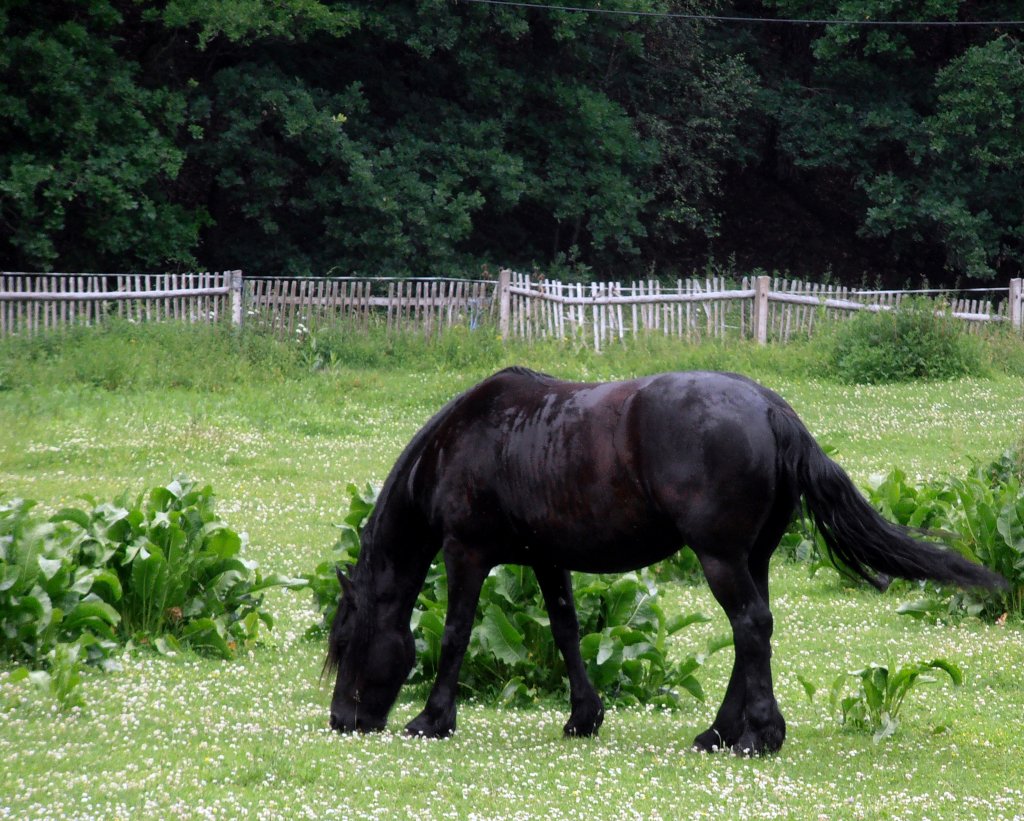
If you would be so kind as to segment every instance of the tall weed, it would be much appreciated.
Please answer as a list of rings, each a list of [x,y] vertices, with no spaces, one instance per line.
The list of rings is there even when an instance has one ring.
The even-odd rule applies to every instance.
[[[872,732],[876,744],[895,733],[899,726],[899,715],[908,694],[920,684],[933,683],[938,680],[929,674],[931,670],[945,672],[956,687],[963,683],[963,673],[958,666],[945,659],[936,659],[929,662],[917,662],[901,666],[872,664],[860,670],[840,675],[833,683],[830,694],[830,703],[833,709],[839,708],[841,712],[841,723],[853,729]],[[850,677],[860,685],[851,693],[844,696]]]
[[[135,324],[113,318],[96,327],[75,327],[30,337],[17,337],[0,340],[0,390],[45,385],[68,387],[86,386],[109,391],[122,391],[158,388],[199,388],[212,391],[222,391],[247,382],[282,379],[299,372],[296,349],[259,330],[235,331],[227,325],[156,323]]]

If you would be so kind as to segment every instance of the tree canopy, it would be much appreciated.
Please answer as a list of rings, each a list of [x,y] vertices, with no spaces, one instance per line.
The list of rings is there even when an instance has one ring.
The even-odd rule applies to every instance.
[[[7,0],[0,13],[0,267],[9,270],[241,269],[260,274],[475,275],[486,265],[530,267],[581,278],[686,272],[705,265],[776,268],[811,277],[829,269],[839,276],[984,280],[1021,274],[1024,246],[1024,26],[875,27],[840,24],[734,24],[677,17],[593,14],[436,0],[221,0]],[[972,22],[1021,16],[1015,0],[740,0],[716,5],[718,14],[774,18]],[[601,9],[708,13],[709,4],[690,0],[603,0]]]

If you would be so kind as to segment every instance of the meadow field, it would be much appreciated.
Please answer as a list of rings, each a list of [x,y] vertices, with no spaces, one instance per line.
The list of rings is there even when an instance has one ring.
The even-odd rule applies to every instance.
[[[731,667],[731,649],[710,657],[699,673],[708,700],[685,698],[677,709],[610,709],[598,739],[562,738],[568,698],[511,710],[471,696],[461,702],[458,732],[445,742],[407,739],[400,730],[422,707],[423,687],[404,689],[384,734],[342,737],[327,728],[331,683],[320,679],[325,640],[306,636],[317,619],[308,593],[274,589],[265,598],[278,623],[263,643],[229,662],[184,652],[169,658],[143,649],[124,651],[121,671],[84,673],[83,705],[64,712],[47,696],[6,680],[13,665],[0,660],[0,818],[638,818],[1007,819],[1023,817],[1024,628],[1018,618],[997,625],[970,618],[938,626],[896,614],[918,592],[908,584],[882,595],[778,557],[773,563],[774,677],[789,736],[780,754],[758,760],[691,753],[690,742],[714,717]],[[222,519],[249,536],[246,552],[265,570],[300,577],[329,556],[347,505],[346,484],[380,483],[409,437],[448,398],[505,364],[524,364],[572,379],[610,379],[670,369],[709,368],[742,371],[780,392],[862,486],[896,466],[919,480],[962,472],[1020,442],[1024,431],[1024,376],[992,365],[982,377],[894,386],[847,386],[828,379],[814,345],[762,349],[738,344],[693,349],[654,342],[598,355],[569,347],[503,347],[493,338],[460,334],[431,345],[331,338],[299,346],[222,330],[117,327],[43,342],[0,343],[0,495],[38,499],[42,511],[143,490],[185,476],[213,485]],[[835,676],[876,662],[895,665],[940,658],[954,662],[965,671],[961,687],[942,677],[909,695],[897,734],[878,742],[842,726],[826,697]],[[661,586],[666,611],[703,612],[713,619],[672,637],[681,657],[729,627],[705,585],[676,582]]]

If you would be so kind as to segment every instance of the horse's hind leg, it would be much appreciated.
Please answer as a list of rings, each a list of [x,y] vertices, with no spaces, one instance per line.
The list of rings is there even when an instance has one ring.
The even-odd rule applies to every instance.
[[[470,637],[482,584],[492,566],[477,552],[468,550],[459,542],[449,537],[445,540],[444,551],[448,583],[448,604],[437,675],[424,710],[406,726],[406,734],[436,738],[448,737],[456,728],[456,700],[459,672]]]
[[[725,699],[712,727],[695,739],[695,746],[701,749],[729,746],[735,753],[756,755],[774,752],[781,748],[785,735],[785,722],[780,712],[773,692],[770,663],[770,639],[773,628],[773,618],[762,590],[766,591],[766,578],[755,580],[745,555],[729,559],[717,555],[699,554],[710,588],[728,616],[733,630],[735,653],[734,667]]]
[[[571,716],[563,728],[566,736],[590,736],[596,734],[603,720],[604,714],[603,704],[587,675],[580,649],[579,627],[571,585],[571,577],[568,570],[543,566],[535,566],[534,571],[539,583],[548,610],[553,637],[565,661],[570,684]]]
[[[730,748],[737,744],[745,729],[746,672],[737,659],[730,678],[724,700],[711,727],[696,737],[693,745],[695,749],[705,752]],[[758,594],[766,606],[770,606],[768,570],[770,560],[792,518],[793,505],[788,500],[780,498],[775,510],[761,529],[747,560],[747,568]]]

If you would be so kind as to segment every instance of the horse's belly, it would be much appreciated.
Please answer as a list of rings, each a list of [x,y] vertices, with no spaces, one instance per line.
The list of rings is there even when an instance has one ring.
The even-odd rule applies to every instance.
[[[524,535],[523,544],[524,563],[545,563],[581,572],[604,573],[622,572],[647,566],[671,556],[683,546],[680,536],[673,528],[655,523],[632,524],[627,527],[618,527],[613,523],[597,519],[589,522],[569,521],[537,523]]]

